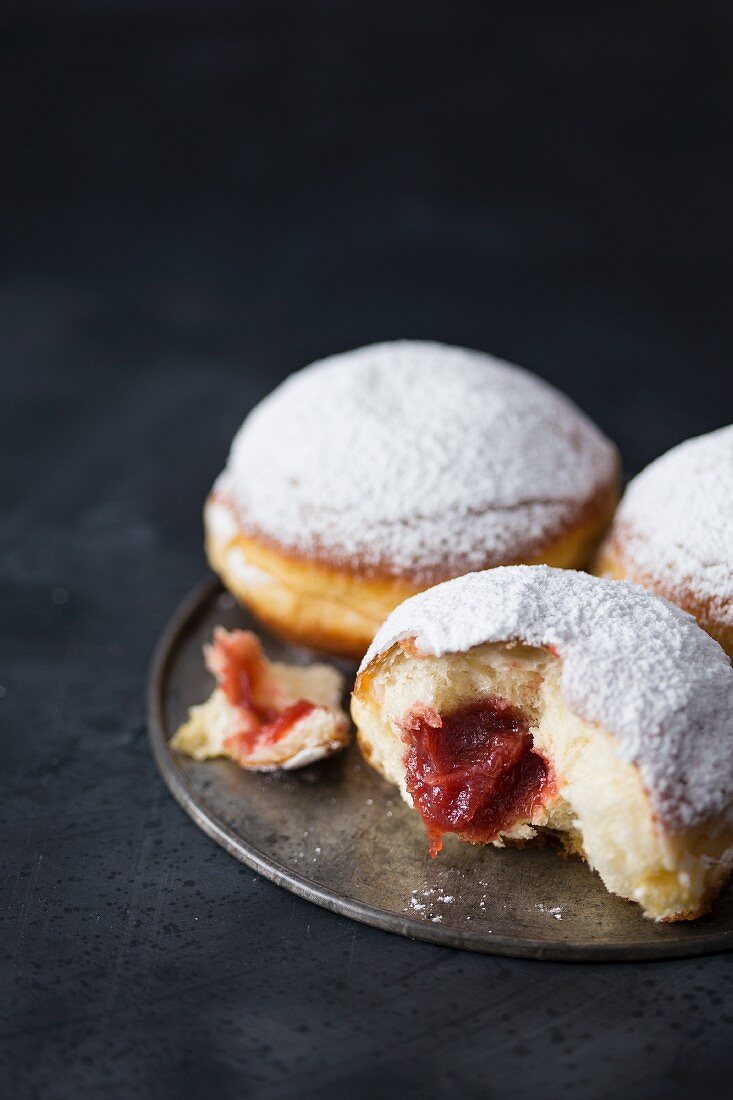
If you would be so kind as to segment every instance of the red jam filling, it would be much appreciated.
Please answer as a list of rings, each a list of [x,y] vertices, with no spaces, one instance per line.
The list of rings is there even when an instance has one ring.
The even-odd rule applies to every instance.
[[[276,693],[258,638],[250,631],[226,631],[219,627],[215,632],[213,642],[205,651],[206,662],[230,705],[240,711],[241,727],[224,741],[224,747],[229,754],[240,759],[246,759],[257,746],[275,743],[283,738],[296,723],[316,708],[314,704],[302,698],[290,705],[277,707],[274,697]]]
[[[429,839],[431,857],[441,850],[443,833],[456,833],[462,840],[474,843],[487,843],[520,821],[528,821],[549,792],[550,778],[548,763],[533,749],[533,742],[525,721],[518,711],[500,699],[491,697],[441,716],[432,708],[418,704],[411,709],[403,725],[403,737],[408,747],[405,758],[408,791],[425,824]]]

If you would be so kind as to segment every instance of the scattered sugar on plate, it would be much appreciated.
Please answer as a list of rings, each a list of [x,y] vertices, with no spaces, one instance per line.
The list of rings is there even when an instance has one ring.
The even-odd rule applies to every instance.
[[[562,910],[560,906],[551,907],[547,907],[541,903],[538,903],[536,908],[542,912],[552,916],[557,920],[562,920]]]

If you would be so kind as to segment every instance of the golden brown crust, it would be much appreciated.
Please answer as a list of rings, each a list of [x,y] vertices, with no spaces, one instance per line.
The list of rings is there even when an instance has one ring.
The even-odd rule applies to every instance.
[[[379,625],[393,608],[418,589],[394,578],[360,577],[348,570],[322,565],[279,552],[264,542],[247,536],[240,530],[222,541],[207,523],[206,550],[209,562],[235,597],[252,611],[274,633],[288,641],[322,651],[355,658],[362,657]]]
[[[379,761],[375,758],[371,744],[358,727],[356,733],[356,741],[362,755],[366,762],[376,770],[385,780],[389,782],[389,777],[385,772]]]
[[[273,632],[291,642],[338,655],[361,658],[386,616],[402,601],[431,584],[450,578],[437,565],[430,578],[407,577],[386,569],[361,570],[356,562],[343,563],[323,555],[307,557],[287,551],[272,542],[244,530],[230,505],[217,494],[212,494],[205,509],[206,549],[209,562],[235,597],[252,611]],[[575,569],[586,565],[612,516],[619,495],[616,479],[598,491],[593,500],[579,507],[574,523],[565,523],[542,546],[509,562],[486,559],[485,568],[501,564],[546,564]],[[228,528],[213,521],[214,509],[228,512]]]
[[[290,566],[322,567],[329,575],[350,575],[361,583],[366,579],[382,583],[401,582],[414,593],[465,573],[506,565],[529,564],[546,564],[561,568],[578,568],[588,565],[613,518],[620,495],[620,468],[617,464],[609,478],[597,487],[592,496],[579,501],[574,509],[568,508],[564,517],[547,536],[540,540],[530,536],[516,543],[514,554],[487,553],[485,558],[478,566],[471,558],[454,558],[449,569],[440,559],[428,568],[398,568],[390,560],[383,560],[377,564],[364,562],[358,556],[339,554],[324,546],[306,554],[289,548],[270,535],[257,530],[239,516],[237,522],[240,533],[247,542],[269,550],[275,556],[288,562]],[[216,491],[209,497],[227,506],[235,514],[232,504]]]
[[[690,586],[682,581],[673,587],[663,582],[657,577],[652,577],[633,568],[626,555],[623,530],[618,527],[613,529],[599,550],[592,567],[595,575],[617,580],[627,580],[640,585],[675,604],[693,616],[702,628],[716,640],[733,661],[733,627],[720,618],[721,602],[719,598],[716,605],[692,590]],[[726,616],[730,621],[730,607],[725,603]]]

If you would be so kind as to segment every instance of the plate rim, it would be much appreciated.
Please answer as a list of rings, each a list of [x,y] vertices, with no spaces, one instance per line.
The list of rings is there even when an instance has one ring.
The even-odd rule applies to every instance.
[[[483,954],[558,962],[632,962],[690,958],[722,953],[733,949],[733,928],[700,936],[687,942],[667,942],[634,941],[602,944],[584,941],[548,943],[540,940],[496,934],[486,935],[423,922],[358,900],[316,883],[267,855],[241,836],[204,802],[200,800],[168,745],[164,708],[164,688],[173,657],[187,626],[217,596],[227,591],[217,577],[209,575],[186,595],[167,622],[154,648],[149,667],[146,691],[147,730],[149,747],[160,776],[178,804],[202,831],[230,854],[278,886],[313,904],[361,923],[412,939]]]

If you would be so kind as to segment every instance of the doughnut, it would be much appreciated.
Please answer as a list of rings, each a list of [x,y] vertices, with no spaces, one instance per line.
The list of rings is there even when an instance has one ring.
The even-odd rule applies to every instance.
[[[423,817],[431,855],[440,851],[445,833],[475,844],[525,843],[550,837],[589,862],[609,891],[640,904],[646,918],[664,921],[693,919],[708,909],[733,866],[733,668],[722,649],[682,610],[638,586],[544,566],[508,566],[451,580],[411,598],[395,610],[378,632],[360,667],[352,699],[352,713],[363,755]]]
[[[210,563],[236,598],[281,638],[328,652],[361,658],[382,620],[405,598],[433,584],[467,572],[503,564],[544,562],[562,567],[584,566],[592,556],[618,502],[619,464],[615,448],[570,400],[529,372],[479,352],[427,342],[402,341],[372,345],[322,360],[292,375],[251,412],[235,437],[225,471],[217,480],[205,507],[206,548]]]
[[[223,756],[235,761],[241,768],[258,771],[289,770],[307,765],[344,747],[349,741],[348,719],[341,708],[344,681],[340,673],[330,665],[321,664],[299,667],[267,660],[256,635],[250,631],[228,631],[217,627],[212,643],[204,648],[205,663],[217,682],[213,693],[204,704],[190,708],[188,720],[177,730],[171,742],[173,749],[198,761]]]
[[[630,482],[593,568],[601,576],[634,581],[674,602],[693,615],[733,658],[733,425],[684,442],[660,457]]]

